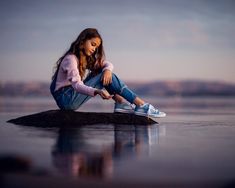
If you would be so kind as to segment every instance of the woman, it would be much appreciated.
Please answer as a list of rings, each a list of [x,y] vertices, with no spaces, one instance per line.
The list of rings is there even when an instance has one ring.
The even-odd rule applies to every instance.
[[[104,99],[108,99],[112,98],[115,102],[114,112],[127,113],[134,113],[137,115],[155,117],[165,117],[167,114],[156,109],[150,104],[146,103],[127,87],[113,72],[113,65],[105,59],[103,47],[103,42],[101,37],[97,30],[93,28],[87,28],[81,32],[75,41],[71,45],[69,49],[57,62],[57,67],[52,79],[50,90],[59,108],[65,110],[76,110],[89,99],[99,94]]]

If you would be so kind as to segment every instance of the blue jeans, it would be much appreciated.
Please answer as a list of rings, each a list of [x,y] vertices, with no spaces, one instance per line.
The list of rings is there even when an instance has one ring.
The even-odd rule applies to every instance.
[[[59,108],[65,110],[75,110],[77,109],[83,104],[91,98],[91,96],[85,95],[78,92],[71,86],[64,87],[54,92],[52,88],[55,88],[55,80],[54,79],[52,83],[51,86],[51,92]],[[84,80],[84,84],[98,89],[102,89],[104,88],[112,95],[118,94],[119,95],[126,99],[128,102],[133,103],[133,102],[137,96],[137,95],[126,86],[113,72],[112,75],[112,83],[106,86],[103,85],[101,81],[102,73],[100,73],[94,77],[90,76],[89,76]]]

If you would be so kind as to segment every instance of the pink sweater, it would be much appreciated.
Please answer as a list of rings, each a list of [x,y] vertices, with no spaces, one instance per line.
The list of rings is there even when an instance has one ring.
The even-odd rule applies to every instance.
[[[79,61],[75,55],[70,54],[70,55],[65,56],[65,57],[62,61],[60,66],[59,69],[57,77],[55,91],[65,86],[72,85],[73,88],[78,92],[82,94],[93,96],[94,96],[94,92],[96,89],[92,87],[88,86],[84,84],[79,73],[78,66]],[[107,69],[111,71],[113,71],[113,64],[105,60],[103,64],[103,71]]]

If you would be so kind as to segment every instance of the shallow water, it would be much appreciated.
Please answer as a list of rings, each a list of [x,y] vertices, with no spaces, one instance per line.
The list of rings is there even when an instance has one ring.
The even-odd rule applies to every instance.
[[[104,180],[105,179],[119,181],[149,182],[176,181],[189,181],[193,182],[202,181],[217,181],[226,183],[235,182],[235,98],[195,97],[182,98],[178,97],[172,98],[157,98],[145,97],[146,100],[159,107],[167,113],[167,117],[159,120],[159,124],[146,126],[120,125],[93,125],[70,129],[64,129],[54,128],[46,129],[31,127],[27,127],[6,123],[7,120],[29,114],[57,108],[51,99],[45,98],[0,98],[0,156],[11,156],[24,158],[29,160],[30,172],[41,172],[55,176],[66,176],[76,178],[86,177]],[[82,107],[80,111],[97,111],[108,112],[112,111],[113,105],[111,101],[107,101],[103,103],[102,99],[95,98]]]

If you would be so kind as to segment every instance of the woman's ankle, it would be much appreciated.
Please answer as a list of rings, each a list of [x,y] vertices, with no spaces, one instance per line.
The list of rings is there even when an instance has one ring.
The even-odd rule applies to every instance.
[[[141,106],[146,103],[141,99],[138,97],[137,96],[133,102],[136,106]]]
[[[125,102],[124,98],[119,95],[115,94],[112,99],[116,102],[114,103],[124,103]]]

